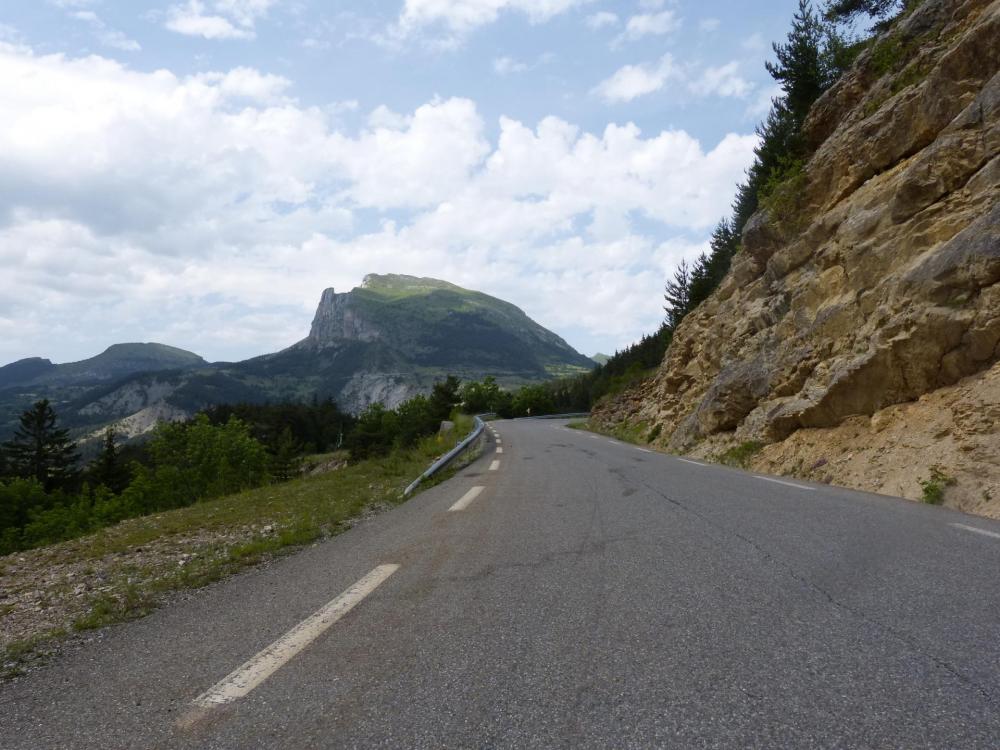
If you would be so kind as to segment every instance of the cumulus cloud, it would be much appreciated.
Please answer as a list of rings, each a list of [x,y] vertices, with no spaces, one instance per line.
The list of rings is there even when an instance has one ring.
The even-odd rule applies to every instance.
[[[519,61],[507,56],[497,58],[493,60],[493,70],[499,75],[507,75],[529,71],[530,66],[523,62]]]
[[[192,36],[200,36],[207,39],[252,39],[256,37],[255,26],[257,21],[266,14],[271,7],[277,4],[278,0],[215,0],[208,5],[202,0],[189,0],[186,4],[171,6],[166,15],[166,28],[177,33]]]
[[[676,261],[698,255],[704,244],[693,240],[727,212],[732,190],[751,157],[756,136],[730,135],[709,148],[681,130],[644,134],[633,124],[612,125],[594,134],[551,116],[534,125],[503,117],[495,138],[471,99],[435,99],[403,114],[378,107],[358,130],[344,131],[325,109],[302,106],[289,96],[290,81],[247,68],[183,77],[166,71],[138,72],[112,60],[34,54],[26,48],[0,44],[0,154],[0,261],[4,269],[0,307],[0,362],[27,355],[86,356],[117,340],[161,340],[227,359],[276,350],[304,335],[321,288],[351,288],[368,272],[397,272],[440,277],[512,300],[544,324],[576,340],[622,344],[657,325],[661,283]]]
[[[701,96],[707,96],[714,95],[726,97],[744,98],[753,90],[754,86],[740,75],[741,65],[734,61],[721,66],[706,68],[694,79],[690,82],[689,87],[692,92]]]
[[[432,28],[445,34],[435,40],[437,45],[446,47],[458,45],[466,34],[478,28],[496,22],[502,13],[511,12],[521,13],[533,24],[543,23],[562,13],[587,4],[593,0],[406,0],[397,21],[379,41],[396,43]]]
[[[617,14],[607,11],[601,11],[590,15],[584,20],[589,28],[596,30],[606,27],[618,25],[620,19]]]
[[[627,102],[663,89],[671,80],[683,87],[688,93],[702,97],[713,96],[745,98],[754,91],[755,86],[740,75],[741,65],[735,61],[720,66],[708,67],[698,70],[691,65],[683,66],[677,65],[669,52],[656,62],[625,65],[595,87],[592,92],[611,104]]]
[[[108,27],[102,19],[93,11],[82,10],[71,13],[72,17],[88,24],[92,27],[97,38],[103,46],[130,52],[137,52],[141,50],[141,45],[136,41],[130,38],[122,32]]]
[[[655,63],[632,64],[623,66],[607,79],[598,84],[593,91],[608,103],[628,102],[662,89],[669,79],[681,76],[681,72],[675,64],[672,56],[668,53]]]
[[[681,25],[681,20],[673,10],[665,10],[660,12],[634,15],[627,20],[624,31],[616,39],[616,44],[633,41],[649,35],[666,35],[679,29]]]

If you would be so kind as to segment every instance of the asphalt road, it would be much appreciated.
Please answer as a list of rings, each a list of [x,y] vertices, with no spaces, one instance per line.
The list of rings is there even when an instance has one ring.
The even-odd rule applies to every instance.
[[[48,667],[0,688],[1,748],[301,748],[354,747],[999,748],[1000,732],[1000,524],[906,501],[788,480],[784,484],[732,470],[689,462],[566,428],[560,421],[495,422],[502,441],[457,477],[330,541],[193,594],[139,622],[111,628],[86,648],[72,649]],[[294,657],[289,639],[265,654],[281,665],[243,696],[212,704],[234,684],[206,692],[302,621]],[[338,596],[351,590],[353,610]]]

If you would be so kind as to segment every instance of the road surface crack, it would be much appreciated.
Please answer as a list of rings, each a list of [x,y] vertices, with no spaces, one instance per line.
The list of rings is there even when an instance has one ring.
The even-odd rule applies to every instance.
[[[714,530],[724,535],[733,537],[751,548],[766,561],[778,567],[797,582],[819,594],[832,606],[846,613],[856,619],[879,630],[908,647],[911,651],[929,660],[967,686],[977,691],[990,703],[997,703],[996,699],[991,689],[965,674],[955,665],[927,650],[925,646],[913,637],[882,622],[838,599],[825,589],[798,571],[795,567],[771,553],[754,540],[735,530],[721,525],[711,518],[680,501],[668,495],[656,486],[643,482],[645,487],[684,512],[694,516]]]

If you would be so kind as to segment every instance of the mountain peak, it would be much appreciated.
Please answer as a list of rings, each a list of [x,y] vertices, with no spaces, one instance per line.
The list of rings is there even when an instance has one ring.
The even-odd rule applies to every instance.
[[[443,280],[400,274],[368,274],[364,278],[360,289],[395,296],[400,296],[412,294],[424,294],[436,290],[447,290],[459,292],[468,292],[463,288]]]

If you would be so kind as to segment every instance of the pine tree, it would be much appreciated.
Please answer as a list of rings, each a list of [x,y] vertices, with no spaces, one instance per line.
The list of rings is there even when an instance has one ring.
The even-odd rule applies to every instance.
[[[459,391],[461,383],[459,379],[452,375],[448,375],[444,381],[440,381],[434,384],[429,400],[431,416],[438,422],[449,419],[452,410],[460,401]]]
[[[884,19],[899,8],[901,4],[900,0],[830,0],[824,12],[826,18],[832,21],[850,22],[858,15],[864,14],[877,19]],[[904,8],[916,4],[911,0],[904,0],[902,4]]]
[[[686,261],[682,260],[671,279],[666,283],[664,298],[667,303],[664,308],[667,316],[666,322],[671,330],[675,330],[690,308],[690,270]]]
[[[68,486],[77,476],[76,467],[79,460],[79,455],[66,430],[57,427],[57,417],[48,400],[37,401],[32,408],[24,412],[20,418],[20,425],[11,441],[4,443],[3,450],[12,468],[13,473],[24,478],[34,478],[48,491]]]
[[[793,17],[792,27],[785,44],[773,43],[773,49],[778,62],[765,64],[769,73],[780,85],[784,94],[784,104],[797,130],[801,127],[811,106],[830,85],[830,74],[823,52],[825,29],[822,21],[813,10],[809,0],[799,0],[798,9]]]
[[[301,463],[300,452],[300,447],[295,440],[290,427],[286,426],[281,432],[274,447],[271,459],[271,474],[277,481],[287,481],[295,477],[299,472]]]
[[[121,457],[116,441],[118,435],[113,427],[108,427],[105,433],[101,451],[90,467],[88,480],[92,480],[94,485],[103,485],[116,494],[120,494],[129,484],[131,477],[130,472]]]

